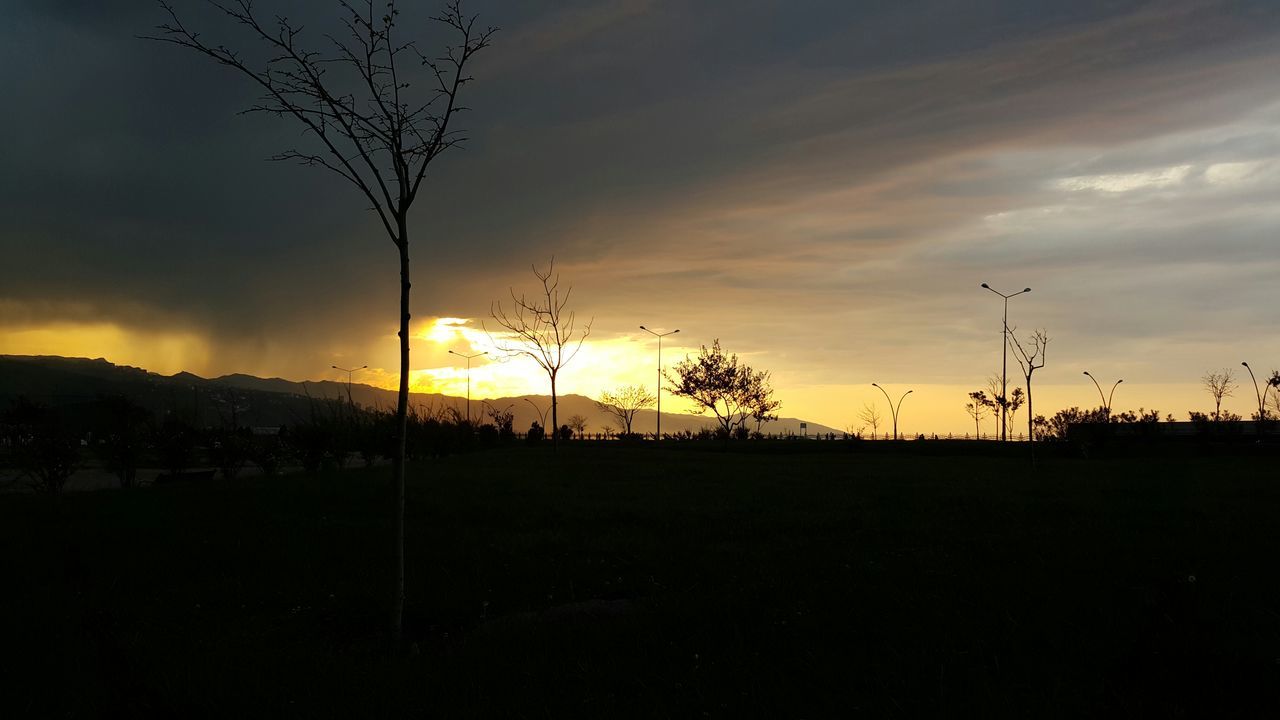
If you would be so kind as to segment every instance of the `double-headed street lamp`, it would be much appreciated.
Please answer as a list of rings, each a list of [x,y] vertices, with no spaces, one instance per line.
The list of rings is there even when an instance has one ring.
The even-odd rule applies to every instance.
[[[1021,291],[1010,294],[1001,293],[984,282],[980,286],[998,295],[1004,299],[1003,324],[1001,391],[1000,403],[1001,417],[1001,440],[1007,440],[1007,407],[1008,403],[1007,376],[1008,327],[1007,318],[1008,300],[1019,295],[1030,292],[1031,288],[1027,287]]]
[[[884,394],[891,410],[893,421],[893,434],[894,440],[898,440],[898,420],[900,407],[905,397],[913,392],[913,390],[906,391],[900,398],[896,406],[887,392],[883,387],[873,382],[872,386],[876,387],[881,390]]]
[[[487,351],[468,355],[449,350],[449,353],[467,359],[467,411],[466,415],[468,425],[470,425],[470,407],[471,399],[470,395],[471,359],[488,354]]]
[[[367,369],[368,365],[363,365],[358,368],[343,368],[332,364],[332,369],[336,369],[348,373],[348,380],[347,384],[349,404],[354,407],[351,388],[352,382],[352,374],[356,371]]]
[[[656,442],[661,440],[661,399],[662,367],[661,358],[662,338],[666,336],[680,332],[679,328],[665,333],[658,333],[649,329],[642,324],[641,329],[657,337],[658,341],[657,395],[657,422],[655,436]]]
[[[1113,385],[1108,395],[1104,396],[1100,386],[1095,377],[1088,371],[1083,371],[1083,374],[1089,377],[1094,383],[1099,393],[1108,419],[1110,418],[1111,408],[1111,403],[1116,387],[1123,382],[1123,379],[1118,379]]]
[[[526,397],[527,398],[520,398],[531,405],[534,409],[539,418],[541,424],[545,433],[546,427],[546,413],[550,410],[549,406],[545,411],[532,400]]]

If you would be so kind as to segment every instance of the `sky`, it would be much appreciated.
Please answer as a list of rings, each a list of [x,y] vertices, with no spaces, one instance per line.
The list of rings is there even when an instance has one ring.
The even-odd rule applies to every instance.
[[[1280,368],[1276,310],[1280,305],[1280,3],[1211,1],[769,2],[469,0],[464,7],[501,30],[475,62],[461,120],[469,141],[435,162],[413,214],[413,387],[425,391],[465,393],[465,363],[447,353],[490,350],[491,302],[536,289],[532,268],[554,264],[591,336],[561,377],[560,391],[590,395],[626,383],[656,383],[656,342],[637,326],[682,331],[663,342],[664,366],[714,341],[772,377],[782,414],[855,430],[862,406],[912,390],[900,413],[903,432],[973,432],[963,404],[1002,365],[1001,299],[979,287],[1034,290],[1009,302],[1009,323],[1020,336],[1042,327],[1050,337],[1046,365],[1034,375],[1036,414],[1100,404],[1087,369],[1106,387],[1122,377],[1113,406],[1173,413],[1212,407],[1198,379],[1211,369]],[[149,0],[17,0],[0,7],[0,134],[4,139],[0,195],[0,353],[96,356],[156,371],[346,379],[330,366],[371,366],[354,379],[392,387],[397,375],[397,253],[354,189],[320,170],[264,160],[308,141],[287,121],[240,112],[257,98],[246,80],[186,50],[138,39],[166,18]],[[529,363],[481,359],[472,368],[473,397],[547,392],[546,380]],[[322,46],[337,14],[336,3],[262,0],[255,5],[308,26],[302,38]],[[174,0],[180,14],[209,37],[252,53],[252,42],[193,0]],[[402,3],[401,31],[432,48],[444,39],[428,20],[437,2]],[[1226,407],[1246,416],[1256,404],[1247,373]],[[664,411],[686,408],[664,396]]]

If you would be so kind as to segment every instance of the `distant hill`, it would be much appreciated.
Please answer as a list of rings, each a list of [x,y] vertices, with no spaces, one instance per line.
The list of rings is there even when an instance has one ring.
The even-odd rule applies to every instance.
[[[158,415],[173,414],[202,426],[216,425],[230,419],[233,411],[239,424],[254,426],[285,425],[307,420],[323,400],[347,399],[347,383],[331,381],[300,381],[235,374],[208,379],[184,371],[169,377],[134,367],[116,365],[104,359],[0,355],[0,403],[5,404],[20,395],[51,406],[89,405],[104,396],[121,395],[129,397]],[[540,416],[534,405],[549,416],[550,396],[532,395],[483,400],[472,399],[472,417],[483,417],[488,407],[513,412],[515,429],[522,431]],[[587,418],[587,432],[594,433],[613,426],[610,416],[599,410],[593,400],[577,394],[559,397],[559,417],[562,424],[575,414]],[[396,391],[353,383],[350,388],[352,401],[362,406],[389,409],[396,405]],[[466,399],[439,394],[411,393],[411,406],[427,413],[451,407],[465,415]],[[695,431],[716,425],[714,416],[662,413],[663,432]],[[764,432],[800,434],[800,418],[783,418],[763,425]],[[639,432],[653,432],[656,418],[655,411],[640,411],[632,428]],[[835,428],[808,422],[808,434],[836,432]]]

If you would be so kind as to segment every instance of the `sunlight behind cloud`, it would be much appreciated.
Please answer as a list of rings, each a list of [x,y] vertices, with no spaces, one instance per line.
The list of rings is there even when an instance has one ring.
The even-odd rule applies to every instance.
[[[468,318],[440,317],[427,321],[413,336],[430,344],[415,359],[424,355],[431,361],[457,362],[413,369],[410,374],[410,390],[421,393],[438,393],[461,397],[467,394],[468,378],[465,359],[447,354],[449,350],[467,354],[489,353],[471,360],[470,391],[473,399],[550,394],[549,382],[546,372],[528,357],[520,355],[507,356],[498,351],[477,320]],[[610,338],[589,338],[574,359],[564,366],[557,378],[557,390],[561,395],[576,394],[597,398],[602,391],[635,383],[653,390],[657,382],[656,345],[648,336],[624,335]],[[394,369],[372,368],[364,374],[364,383],[394,390],[398,381]],[[663,364],[666,369],[698,349],[669,344],[663,347]],[[664,393],[663,408],[664,412],[685,412],[692,409],[688,403]]]
[[[209,364],[210,350],[208,340],[190,333],[172,332],[153,332],[129,329],[110,323],[65,323],[0,331],[0,354],[35,355],[56,355],[74,357],[104,357],[118,364],[134,365],[160,374],[171,374],[183,371],[202,373]]]

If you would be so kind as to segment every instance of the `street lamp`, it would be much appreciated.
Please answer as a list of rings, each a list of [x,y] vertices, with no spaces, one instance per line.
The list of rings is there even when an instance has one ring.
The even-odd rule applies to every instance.
[[[642,325],[641,329],[657,337],[658,341],[657,395],[657,423],[655,435],[656,442],[661,440],[661,399],[662,367],[661,358],[662,338],[666,336],[680,332],[679,328],[665,333],[658,333],[649,329]]]
[[[881,390],[884,394],[890,407],[893,419],[893,424],[894,440],[898,440],[898,420],[900,407],[905,397],[913,392],[913,390],[906,391],[900,398],[896,407],[885,389],[873,381],[872,386],[876,387]]]
[[[1005,294],[994,289],[984,282],[980,286],[1004,298],[1003,324],[1002,363],[1000,408],[1001,412],[1001,439],[1007,441],[1007,407],[1008,403],[1007,378],[1008,325],[1007,320],[1008,299],[1030,292],[1031,288],[1027,287],[1017,293]]]
[[[468,355],[449,350],[449,353],[467,359],[467,414],[466,414],[468,426],[470,426],[470,404],[471,400],[470,393],[470,387],[471,361],[473,358],[488,354],[487,351]]]
[[[546,429],[546,415],[549,409],[545,410],[541,408],[529,398],[520,398],[524,401],[530,404],[534,409],[538,416],[545,433]]]
[[[369,368],[366,364],[358,368],[343,368],[332,364],[332,369],[336,369],[348,373],[348,381],[347,385],[349,402],[354,408],[351,389],[352,380],[351,380],[353,372]]]
[[[1248,370],[1254,385],[1258,403],[1258,414],[1257,418],[1260,424],[1264,418],[1265,406],[1265,393],[1259,392],[1259,388],[1251,368],[1246,361],[1241,363]]]
[[[1113,385],[1108,395],[1104,397],[1101,388],[1096,379],[1089,371],[1084,371],[1083,374],[1089,377],[1094,383],[1100,395],[1108,419],[1110,418],[1111,408],[1111,403],[1116,387],[1123,382],[1123,379],[1118,379]]]

